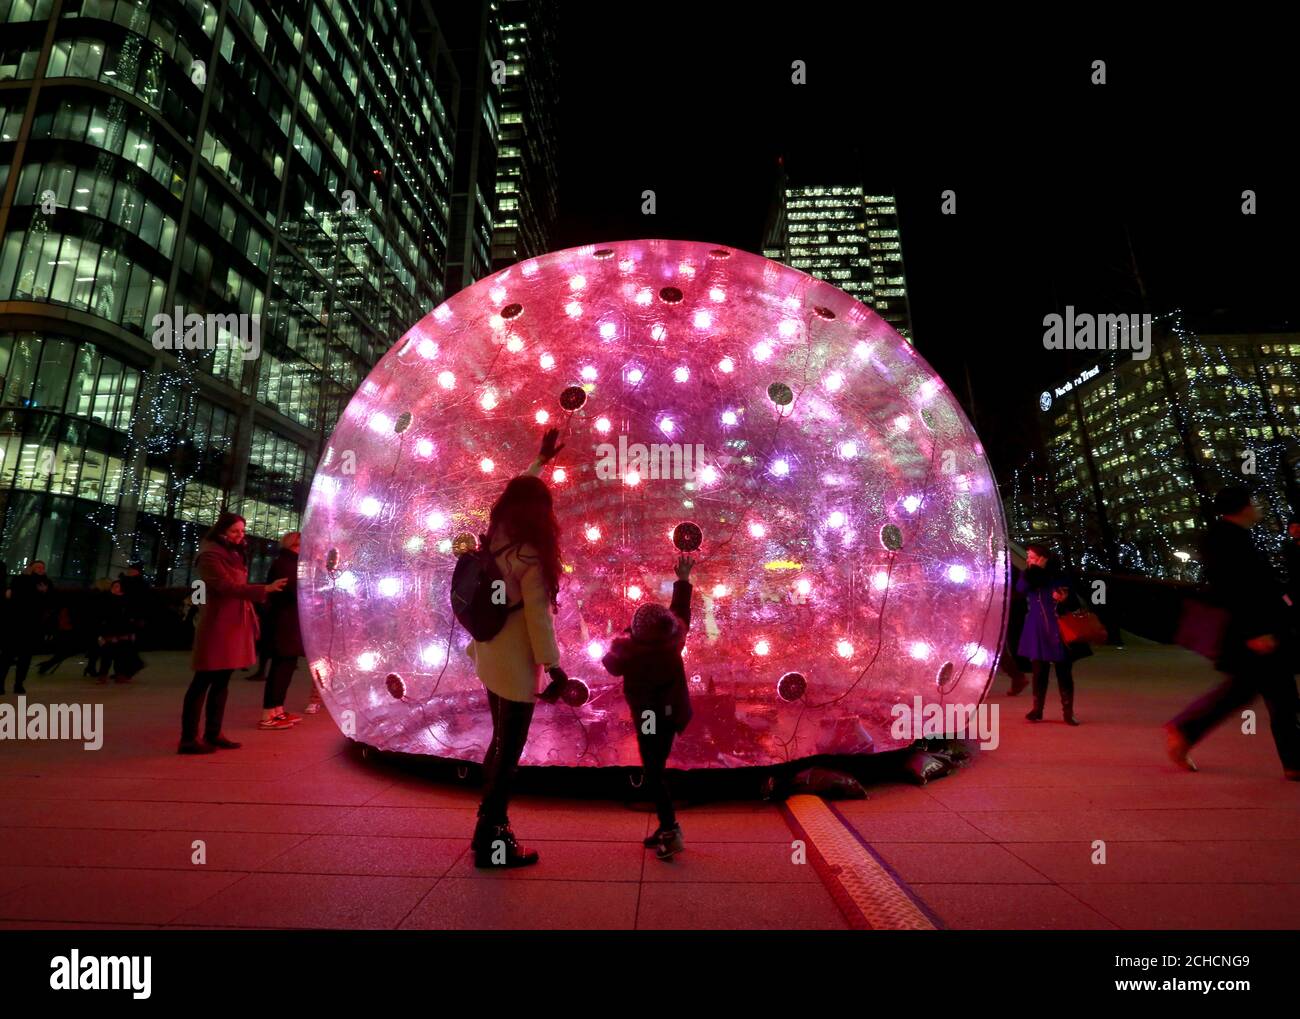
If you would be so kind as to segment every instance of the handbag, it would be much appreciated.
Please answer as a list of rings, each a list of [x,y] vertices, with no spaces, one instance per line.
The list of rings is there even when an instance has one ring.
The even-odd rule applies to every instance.
[[[1221,655],[1224,635],[1229,621],[1229,613],[1221,607],[1195,598],[1186,598],[1183,602],[1179,624],[1174,639],[1174,643],[1216,661]]]
[[[1082,608],[1057,616],[1063,643],[1068,646],[1076,643],[1098,644],[1105,643],[1108,635],[1106,628],[1097,615],[1089,610]]]

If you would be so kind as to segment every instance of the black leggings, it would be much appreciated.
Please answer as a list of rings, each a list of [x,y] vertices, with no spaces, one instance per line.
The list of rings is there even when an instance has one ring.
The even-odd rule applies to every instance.
[[[518,762],[525,745],[534,711],[535,704],[510,701],[487,690],[487,696],[493,722],[493,738],[484,760],[485,788],[478,815],[486,824],[508,824],[507,814],[512,782]]]
[[[184,698],[182,721],[182,741],[191,742],[197,739],[200,718],[206,699],[205,738],[210,742],[220,736],[228,692],[228,685],[233,669],[196,672]]]
[[[263,704],[264,710],[283,706],[290,684],[298,663],[298,657],[275,656],[271,660],[271,667],[266,681]]]
[[[1035,709],[1041,711],[1046,698],[1049,682],[1049,670],[1055,665],[1058,686],[1063,707],[1068,712],[1072,709],[1074,694],[1074,687],[1072,671],[1072,662],[1068,659],[1055,662],[1032,660],[1033,692]]]
[[[645,734],[643,725],[637,722],[636,727],[638,744],[643,766],[643,788],[655,804],[660,828],[672,828],[677,822],[666,777],[666,765],[671,749],[675,734],[671,726],[664,726],[653,734]]]

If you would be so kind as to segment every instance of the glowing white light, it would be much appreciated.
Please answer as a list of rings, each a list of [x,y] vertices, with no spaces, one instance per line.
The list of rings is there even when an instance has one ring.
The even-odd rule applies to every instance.
[[[640,484],[641,477],[638,471],[628,471],[624,477],[625,484],[630,487],[634,487]]]
[[[805,578],[799,580],[796,585],[796,589],[800,595],[805,596],[809,595],[811,592],[811,582]]]
[[[737,424],[737,416],[735,412],[731,410],[726,410],[721,416],[722,424],[729,426],[733,426]]]
[[[766,656],[770,651],[770,644],[766,639],[761,639],[756,642],[753,649],[755,654],[761,656]]]
[[[350,571],[345,571],[339,575],[336,581],[336,586],[340,589],[348,593],[354,593],[357,583],[357,577]]]
[[[697,329],[706,329],[710,327],[712,323],[712,315],[707,311],[702,310],[696,312],[694,316],[694,324]]]
[[[451,371],[443,370],[437,377],[438,384],[443,388],[449,390],[455,387],[455,376]]]
[[[501,304],[506,299],[506,290],[502,287],[498,286],[490,289],[489,294],[494,303]]]
[[[577,301],[572,301],[565,305],[566,314],[574,318],[580,317],[582,313],[582,305]]]
[[[888,573],[884,571],[878,571],[873,577],[872,583],[875,590],[884,592],[888,587],[890,582]]]
[[[451,538],[444,538],[438,542],[437,548],[439,552],[446,554],[451,552],[453,545]]]
[[[642,596],[642,589],[636,585],[632,585],[627,588],[626,593],[627,597],[631,600],[639,600]]]
[[[394,427],[394,420],[381,412],[373,415],[369,422],[369,427],[378,434],[387,434],[392,432]]]
[[[854,653],[854,646],[847,640],[840,639],[836,645],[836,651],[839,656],[843,658],[848,659],[852,657]]]
[[[586,278],[579,274],[570,278],[569,283],[571,289],[575,291],[579,291],[586,287]]]
[[[365,652],[357,657],[356,662],[358,667],[363,671],[372,671],[377,665],[380,657],[374,652]]]
[[[922,499],[918,496],[914,495],[909,495],[904,498],[902,502],[904,509],[910,514],[914,514],[920,507],[922,503]]]
[[[601,417],[596,420],[595,425],[596,430],[603,434],[609,432],[612,426],[610,420],[606,417]]]
[[[651,338],[657,342],[661,342],[667,337],[667,328],[661,323],[654,324],[650,331]]]
[[[368,517],[373,517],[378,515],[381,511],[382,505],[379,500],[371,496],[367,496],[362,499],[358,505],[359,512]]]
[[[539,424],[545,424],[549,419],[549,412],[544,409],[539,409],[535,415],[535,421]]]
[[[599,540],[601,536],[600,528],[594,525],[586,527],[584,534],[588,540],[594,542]]]
[[[791,319],[785,319],[780,322],[778,326],[778,331],[781,336],[786,337],[792,337],[797,334],[799,327],[798,321]]]
[[[772,463],[770,470],[772,474],[778,477],[784,477],[789,475],[790,469],[789,463],[784,459],[778,459]]]
[[[902,432],[906,432],[910,430],[911,426],[911,421],[909,417],[905,415],[899,415],[894,420],[895,427]]]
[[[762,523],[754,522],[749,525],[749,532],[753,538],[763,538],[766,534],[766,528]]]
[[[675,427],[675,422],[670,418],[664,417],[659,423],[660,430],[666,434],[671,434]]]
[[[734,360],[729,356],[722,358],[718,365],[718,369],[724,373],[730,373],[734,371],[735,365]]]
[[[539,359],[539,365],[544,370],[550,370],[554,368],[555,364],[555,359],[553,355],[549,353],[543,353]]]
[[[715,302],[723,302],[726,296],[724,290],[720,287],[715,286],[710,289],[709,294],[711,299]]]
[[[407,551],[413,553],[418,553],[424,548],[425,542],[423,536],[415,535],[408,539],[404,546]]]
[[[861,360],[866,360],[871,356],[872,350],[872,346],[865,341],[861,341],[855,345],[854,350],[855,355]]]
[[[683,383],[689,380],[690,374],[689,369],[684,366],[679,366],[673,371],[674,379],[679,383]]]
[[[480,470],[485,473],[491,473],[494,469],[495,465],[493,460],[485,457],[479,462]]]
[[[497,406],[498,402],[497,396],[493,391],[489,390],[484,393],[480,399],[480,404],[484,410],[492,410]]]
[[[446,659],[446,652],[445,648],[437,644],[430,644],[422,648],[420,652],[420,659],[423,664],[427,666],[436,666],[442,664]]]
[[[701,469],[699,479],[703,484],[710,485],[714,483],[718,480],[718,471],[711,465],[707,465]]]
[[[977,666],[981,666],[987,663],[988,659],[988,651],[980,645],[973,643],[964,644],[963,652],[968,662]]]
[[[581,376],[583,380],[589,382],[597,380],[598,374],[597,369],[593,366],[588,365],[583,367],[581,371]]]
[[[842,373],[838,372],[832,372],[826,377],[825,382],[826,388],[832,392],[837,392],[842,388],[844,381],[844,377]]]
[[[432,530],[440,530],[447,524],[447,518],[443,513],[435,510],[429,513],[426,518],[426,524]]]
[[[434,342],[428,339],[424,339],[417,345],[417,352],[423,357],[427,359],[432,359],[436,357],[439,351],[438,345]]]
[[[598,660],[603,656],[604,652],[603,646],[598,641],[591,641],[587,647],[587,653],[590,658],[594,660]]]
[[[567,473],[565,469],[561,467],[558,467],[553,470],[551,476],[554,483],[561,483],[565,481],[567,477]]]
[[[508,340],[506,346],[509,352],[516,353],[522,350],[524,346],[522,339],[516,336],[511,336]]]
[[[947,569],[947,576],[950,581],[957,584],[963,584],[968,580],[969,574],[967,569],[964,565],[954,564]]]
[[[857,456],[858,448],[856,442],[850,441],[846,441],[840,444],[839,450],[840,456],[845,459],[853,459]]]
[[[763,362],[769,359],[774,351],[772,347],[767,341],[762,341],[752,349],[753,356],[758,362]]]
[[[635,301],[638,305],[645,306],[650,305],[653,299],[653,293],[649,288],[640,290],[636,295]]]
[[[925,660],[929,658],[932,652],[930,645],[923,641],[916,641],[911,644],[909,650],[911,657],[917,660]]]
[[[720,598],[725,596],[729,593],[727,587],[722,584],[716,584],[712,590],[712,596],[715,598]]]
[[[633,384],[638,384],[644,377],[644,372],[638,368],[633,368],[628,371],[627,376],[628,381]]]
[[[435,447],[432,441],[426,438],[422,438],[416,443],[417,452],[420,456],[429,457],[433,455]]]
[[[920,398],[925,401],[931,400],[937,392],[939,387],[935,380],[929,379],[921,384],[918,391]]]
[[[378,585],[378,590],[380,594],[386,597],[395,597],[400,593],[401,587],[400,579],[395,577],[386,577],[381,579]]]
[[[608,340],[613,339],[617,334],[617,327],[615,323],[611,322],[606,322],[601,324],[599,332],[602,338]]]

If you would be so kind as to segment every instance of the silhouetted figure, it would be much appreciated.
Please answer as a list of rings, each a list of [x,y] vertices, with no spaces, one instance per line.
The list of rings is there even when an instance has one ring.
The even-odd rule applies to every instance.
[[[1209,527],[1204,541],[1202,561],[1212,600],[1227,614],[1216,668],[1229,676],[1226,681],[1190,705],[1166,726],[1170,758],[1186,770],[1197,770],[1188,753],[1210,730],[1262,694],[1269,713],[1271,730],[1286,779],[1300,781],[1300,700],[1296,689],[1292,616],[1283,598],[1284,589],[1271,566],[1256,547],[1249,530],[1260,520],[1261,513],[1245,487],[1231,486],[1218,493],[1213,506],[1220,517]]]
[[[270,731],[284,730],[301,721],[301,716],[286,712],[284,706],[288,689],[300,658],[304,653],[298,615],[297,596],[297,572],[301,537],[299,532],[290,532],[282,537],[280,550],[269,571],[268,581],[284,579],[284,588],[268,598],[262,617],[264,628],[262,641],[265,652],[270,654],[270,668],[265,687],[262,718],[258,729]]]
[[[9,588],[5,593],[4,629],[0,637],[3,648],[0,658],[0,694],[4,693],[4,686],[10,666],[15,668],[14,693],[25,694],[25,684],[33,655],[42,650],[53,606],[53,586],[46,575],[44,561],[36,560],[21,574],[12,578]]]
[[[1016,584],[1016,591],[1026,598],[1026,612],[1017,653],[1031,661],[1034,704],[1026,718],[1034,723],[1042,719],[1051,668],[1055,667],[1064,721],[1071,726],[1080,724],[1074,714],[1074,690],[1071,649],[1064,642],[1058,620],[1059,611],[1078,603],[1068,579],[1060,570],[1047,546],[1032,543],[1026,550],[1027,567]]]

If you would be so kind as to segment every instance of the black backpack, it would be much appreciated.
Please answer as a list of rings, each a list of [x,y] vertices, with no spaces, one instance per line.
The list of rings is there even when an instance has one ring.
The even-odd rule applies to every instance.
[[[488,536],[482,535],[476,550],[459,556],[453,572],[450,595],[452,608],[456,618],[476,641],[485,642],[492,640],[504,627],[510,614],[522,607],[522,601],[511,606],[493,597],[494,592],[505,592],[505,580],[494,555],[490,550]],[[518,544],[514,543],[500,550],[498,554]]]

